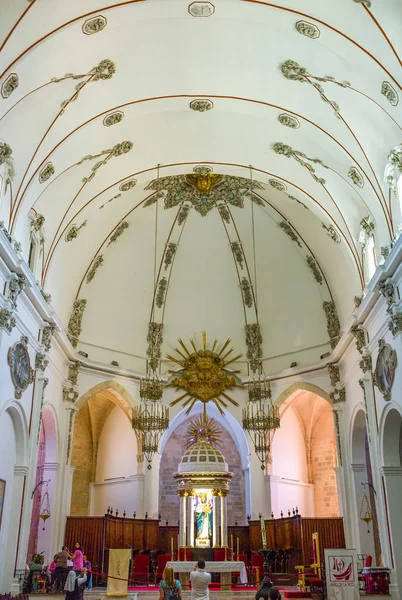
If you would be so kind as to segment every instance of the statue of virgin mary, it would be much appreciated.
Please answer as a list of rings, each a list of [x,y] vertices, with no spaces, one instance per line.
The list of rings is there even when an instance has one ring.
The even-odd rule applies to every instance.
[[[207,499],[207,494],[200,494],[198,497],[198,501],[195,512],[196,512],[197,530],[197,539],[210,539],[212,532],[212,508],[210,503]]]

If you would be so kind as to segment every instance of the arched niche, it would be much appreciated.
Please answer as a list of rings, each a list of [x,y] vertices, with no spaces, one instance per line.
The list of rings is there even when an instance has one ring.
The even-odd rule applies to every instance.
[[[382,464],[387,467],[400,467],[402,464],[402,416],[399,407],[392,403],[388,403],[383,413],[380,424],[380,455],[382,459]]]

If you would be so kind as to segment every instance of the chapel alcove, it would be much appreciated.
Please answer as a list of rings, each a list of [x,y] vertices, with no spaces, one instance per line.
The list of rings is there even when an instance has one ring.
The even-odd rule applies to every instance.
[[[272,446],[271,462],[269,468],[271,487],[271,507],[275,517],[279,517],[281,511],[285,515],[297,507],[300,515],[307,517],[339,517],[339,510],[336,477],[334,469],[337,465],[336,456],[336,444],[332,408],[328,401],[316,393],[305,389],[294,390],[281,405],[281,425],[274,435]]]
[[[164,447],[160,462],[159,479],[159,511],[162,518],[161,522],[163,526],[167,520],[171,525],[176,525],[179,519],[179,497],[177,493],[177,483],[172,477],[177,471],[178,466],[186,450],[186,444],[188,437],[186,433],[190,423],[195,417],[189,417],[175,428],[170,435]],[[227,500],[228,525],[244,524],[246,517],[245,486],[245,479],[241,464],[240,454],[233,439],[226,429],[216,420],[216,424],[219,428],[220,444],[215,446],[223,453],[229,468],[229,472],[234,473],[230,483],[230,490]]]

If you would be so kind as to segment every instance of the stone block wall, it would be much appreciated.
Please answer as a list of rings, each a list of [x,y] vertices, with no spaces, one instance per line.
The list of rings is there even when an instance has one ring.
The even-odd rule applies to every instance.
[[[336,480],[334,469],[335,443],[335,439],[333,423],[333,417],[331,412],[327,412],[322,414],[312,436],[311,443],[312,475],[314,486],[315,512],[317,517],[334,517],[339,516],[339,510]]]

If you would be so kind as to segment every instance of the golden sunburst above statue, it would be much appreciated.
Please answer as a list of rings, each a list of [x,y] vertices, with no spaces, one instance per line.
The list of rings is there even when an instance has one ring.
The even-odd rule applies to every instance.
[[[215,339],[212,348],[208,350],[206,333],[202,332],[203,348],[198,350],[193,340],[190,340],[193,352],[189,351],[181,339],[178,340],[183,352],[176,347],[177,358],[168,354],[167,358],[181,367],[178,371],[170,370],[171,376],[167,387],[174,387],[178,390],[182,390],[186,392],[171,403],[170,407],[182,401],[184,407],[189,406],[185,414],[189,414],[195,402],[199,400],[206,404],[211,401],[215,404],[220,412],[224,414],[222,407],[228,408],[227,401],[238,407],[237,402],[225,392],[242,386],[236,375],[241,371],[231,370],[226,367],[241,358],[241,354],[230,359],[233,349],[226,350],[231,340],[227,339],[219,351],[215,351],[219,341]]]
[[[186,444],[187,449],[188,448],[201,440],[204,440],[213,446],[217,446],[221,445],[221,431],[214,419],[207,419],[204,413],[204,415],[190,422],[186,434],[188,437]],[[205,403],[203,407],[206,407]]]

